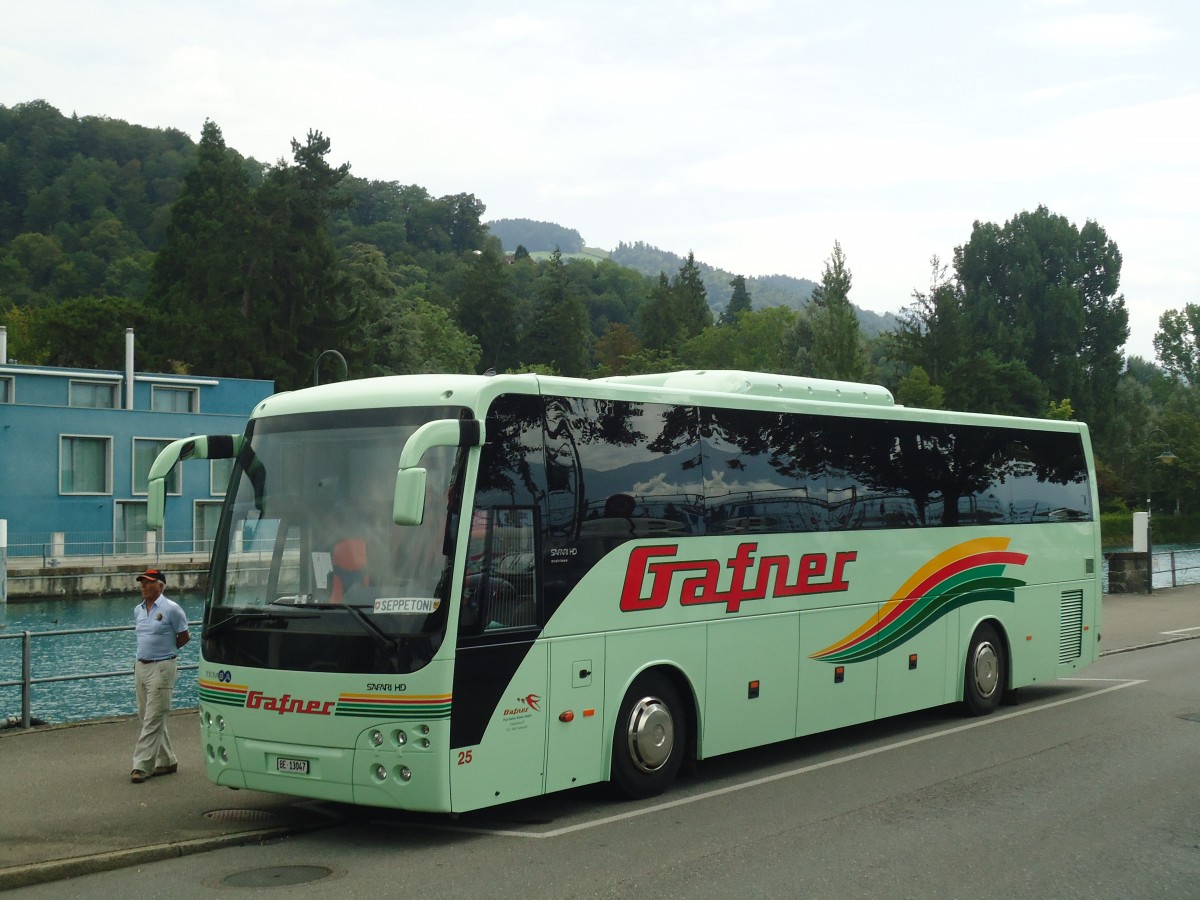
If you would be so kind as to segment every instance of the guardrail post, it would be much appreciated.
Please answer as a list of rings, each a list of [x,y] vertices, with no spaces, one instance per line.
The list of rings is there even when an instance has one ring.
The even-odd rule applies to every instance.
[[[31,680],[32,676],[31,669],[31,632],[26,629],[23,633],[22,646],[22,679],[21,688],[22,728],[27,729],[31,726]]]
[[[0,625],[6,621],[7,598],[7,552],[8,542],[7,519],[0,519]]]

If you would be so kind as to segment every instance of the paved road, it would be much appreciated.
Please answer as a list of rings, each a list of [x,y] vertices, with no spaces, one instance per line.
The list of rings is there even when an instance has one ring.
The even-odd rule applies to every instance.
[[[1200,628],[1200,587],[1105,598],[1103,642],[1108,656],[1082,674],[1086,679],[1024,690],[1021,704],[984,720],[962,720],[943,709],[712,760],[665,798],[641,804],[615,804],[585,788],[454,820],[346,808],[211,786],[201,772],[193,712],[172,718],[182,771],[138,786],[128,784],[127,758],[137,727],[128,719],[25,733],[0,732],[5,788],[0,830],[0,890],[154,862],[163,897],[191,896],[197,887],[273,865],[287,867],[263,878],[325,875],[294,891],[377,890],[390,897],[401,882],[422,896],[489,896],[718,895],[754,884],[760,896],[877,894],[888,883],[896,896],[1009,896],[1117,896],[1111,885],[1137,886],[1133,870],[1145,865],[1174,890],[1145,895],[1188,896],[1179,872],[1200,876],[1197,747],[1200,694],[1196,692]],[[29,896],[157,895],[129,869],[23,890]],[[1035,875],[1050,849],[1055,870],[1079,891],[1038,892]],[[958,872],[984,881],[970,890],[961,890]],[[267,845],[197,853],[288,836]]]

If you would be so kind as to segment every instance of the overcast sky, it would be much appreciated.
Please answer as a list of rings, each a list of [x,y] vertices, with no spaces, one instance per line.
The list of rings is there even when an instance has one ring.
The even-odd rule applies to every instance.
[[[589,245],[606,249],[638,240],[747,276],[780,273],[817,280],[837,239],[853,275],[852,302],[875,311],[897,311],[928,286],[932,255],[948,263],[977,220],[1002,223],[1041,204],[1077,225],[1096,220],[1123,253],[1122,286],[1132,321],[1127,352],[1153,359],[1152,340],[1161,312],[1200,302],[1200,9],[1195,0],[1083,0],[792,2],[753,0],[554,2],[263,0],[164,2],[5,0],[0,41],[0,104],[44,99],[66,114],[101,115],[147,126],[179,128],[197,139],[206,118],[219,124],[229,146],[265,162],[290,155],[290,140],[319,129],[332,140],[331,162],[349,161],[357,177],[425,186],[435,196],[468,191],[487,205],[486,218],[532,218],[578,229]]]

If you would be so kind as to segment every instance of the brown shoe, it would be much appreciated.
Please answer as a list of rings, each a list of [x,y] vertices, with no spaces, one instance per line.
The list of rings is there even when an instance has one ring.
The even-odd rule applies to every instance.
[[[169,764],[171,765],[157,766],[154,770],[154,775],[167,775],[176,773],[178,768],[178,764]]]
[[[137,784],[142,783],[147,780],[147,775],[143,770],[135,769],[131,771],[130,782]]]

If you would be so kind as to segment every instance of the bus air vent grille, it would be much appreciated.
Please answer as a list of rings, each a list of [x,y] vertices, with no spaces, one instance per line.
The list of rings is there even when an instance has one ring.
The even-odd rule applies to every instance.
[[[1082,654],[1083,596],[1083,590],[1064,591],[1061,598],[1060,620],[1059,663],[1068,663],[1079,658]]]

